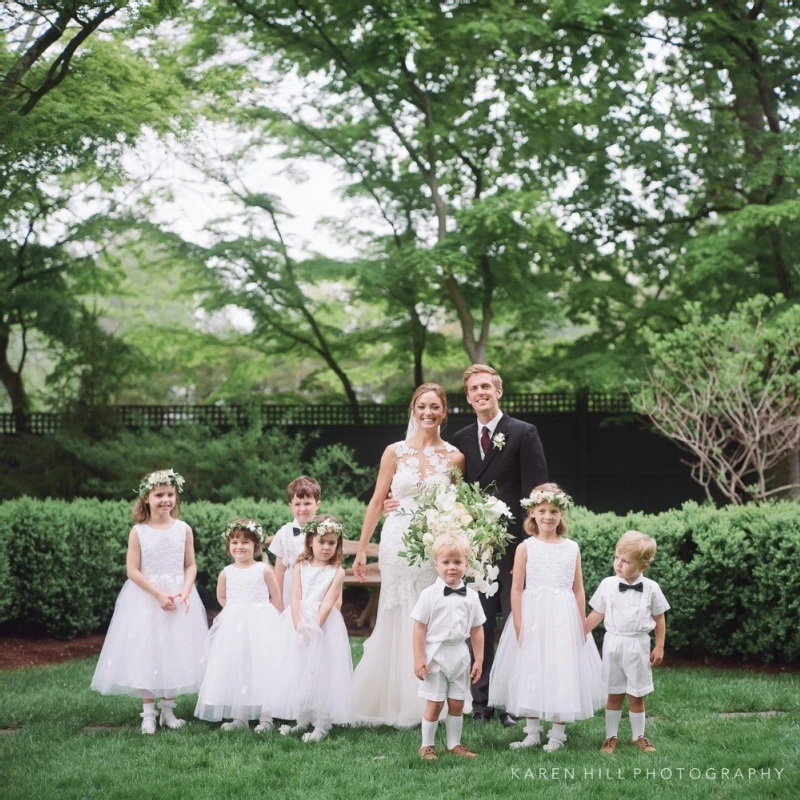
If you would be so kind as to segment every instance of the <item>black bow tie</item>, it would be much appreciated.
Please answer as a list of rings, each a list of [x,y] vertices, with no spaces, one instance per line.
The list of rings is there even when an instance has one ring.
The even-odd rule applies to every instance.
[[[301,534],[302,533],[302,529],[299,527],[293,527],[293,534],[296,536]]]
[[[448,586],[444,586],[444,596],[455,594],[463,596],[467,596],[467,588],[464,584],[460,588],[454,589]]]
[[[634,591],[641,593],[643,592],[643,584],[639,583],[632,585],[625,583],[620,582],[619,585],[619,592],[625,592],[629,590]]]

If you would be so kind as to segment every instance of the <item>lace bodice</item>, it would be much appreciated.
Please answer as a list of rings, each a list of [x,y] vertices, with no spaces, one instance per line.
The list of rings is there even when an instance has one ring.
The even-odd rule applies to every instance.
[[[337,567],[331,565],[316,567],[307,562],[301,565],[302,597],[302,604],[315,612],[319,609],[322,601],[336,574]]]
[[[171,528],[164,530],[157,530],[143,523],[135,525],[139,541],[141,556],[140,570],[148,578],[165,575],[182,577],[184,573],[184,558],[186,535],[186,524],[176,519]]]
[[[402,538],[407,529],[416,506],[414,499],[423,489],[434,484],[449,486],[451,482],[451,466],[450,455],[456,448],[444,442],[444,452],[428,447],[421,452],[404,442],[397,442],[395,446],[397,468],[391,484],[392,495],[400,501],[400,508],[388,515],[382,529],[379,556],[379,564],[381,575],[381,607],[392,609],[408,602],[415,602],[421,591],[433,583],[437,576],[432,564],[410,566],[398,553],[402,548]]]
[[[260,603],[269,603],[269,592],[264,579],[265,564],[257,563],[247,568],[239,568],[234,565],[225,566],[226,586],[226,607],[232,605],[254,605]]]
[[[421,452],[404,442],[399,442],[394,445],[397,458],[397,468],[391,484],[392,496],[399,500],[403,508],[413,507],[413,499],[423,487],[436,483],[446,486],[450,484],[451,461],[449,455],[457,449],[448,443],[443,443],[444,453],[436,451],[435,447],[427,447]]]
[[[540,541],[536,536],[530,536],[526,541],[527,552],[526,571],[526,586],[525,591],[562,590],[572,591],[575,573],[575,567],[578,551],[578,544],[571,540],[563,539],[558,543],[549,543]]]

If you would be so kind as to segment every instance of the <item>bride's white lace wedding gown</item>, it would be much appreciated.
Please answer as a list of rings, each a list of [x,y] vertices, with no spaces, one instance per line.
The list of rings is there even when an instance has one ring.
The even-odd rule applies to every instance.
[[[395,446],[397,468],[391,484],[392,496],[400,501],[400,508],[386,516],[381,535],[379,554],[381,586],[376,625],[370,638],[365,642],[363,656],[354,673],[355,715],[357,723],[365,725],[389,725],[397,727],[409,727],[420,723],[426,702],[418,696],[419,682],[413,672],[413,622],[410,615],[421,592],[435,581],[437,574],[432,563],[412,566],[400,555],[403,535],[407,531],[415,506],[414,498],[421,490],[434,484],[449,485],[451,469],[450,454],[457,449],[445,442],[438,452],[431,446],[421,452],[399,441]]]

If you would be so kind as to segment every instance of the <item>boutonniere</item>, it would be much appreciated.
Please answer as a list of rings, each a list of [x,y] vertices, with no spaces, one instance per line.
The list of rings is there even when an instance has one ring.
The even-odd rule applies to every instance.
[[[505,434],[501,433],[497,433],[492,437],[492,442],[495,448],[499,450],[503,449],[506,443],[506,438]]]

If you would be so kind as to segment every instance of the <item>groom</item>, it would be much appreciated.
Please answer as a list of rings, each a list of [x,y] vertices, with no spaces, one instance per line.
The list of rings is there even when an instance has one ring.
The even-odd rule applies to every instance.
[[[499,402],[503,394],[501,377],[492,367],[475,363],[463,373],[463,382],[467,400],[476,413],[477,421],[455,433],[451,441],[466,457],[466,480],[470,483],[478,482],[482,490],[491,487],[489,491],[509,506],[514,517],[508,528],[514,537],[498,564],[499,591],[492,597],[480,596],[486,619],[484,626],[484,656],[482,677],[472,687],[474,719],[478,723],[490,720],[494,709],[488,706],[489,679],[494,656],[494,638],[497,614],[501,611],[504,622],[510,613],[511,572],[517,545],[524,537],[522,525],[527,513],[520,503],[536,485],[546,482],[548,475],[544,453],[536,428],[532,425],[505,415],[500,409]],[[515,725],[513,717],[504,713],[500,718],[505,726]]]

